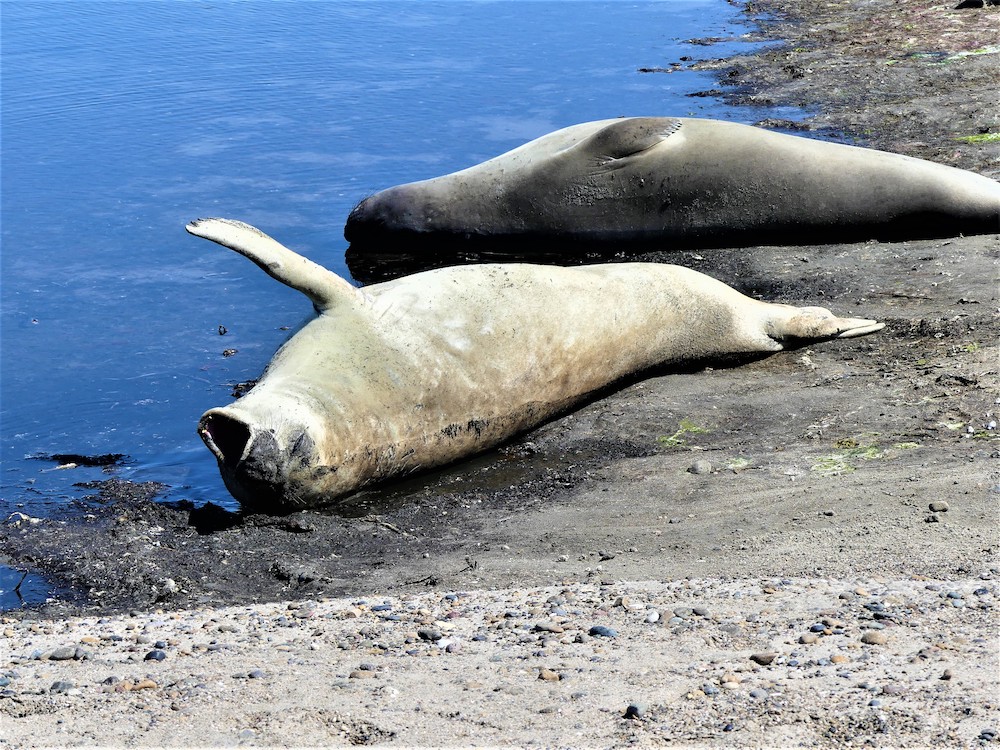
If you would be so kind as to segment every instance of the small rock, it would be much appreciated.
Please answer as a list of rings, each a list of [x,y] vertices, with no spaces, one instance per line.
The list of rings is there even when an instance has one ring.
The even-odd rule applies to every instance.
[[[712,464],[706,460],[702,459],[694,462],[687,470],[690,473],[698,475],[709,474],[712,472]]]
[[[769,695],[768,691],[762,688],[756,688],[750,691],[750,695],[752,698],[761,699],[767,698]]]
[[[799,639],[799,643],[804,644],[814,644],[819,641],[820,637],[817,633],[807,633],[802,635]]]
[[[146,654],[144,658],[145,661],[162,661],[166,659],[167,655],[163,650],[157,649],[153,649]]]
[[[936,513],[939,512],[948,512],[950,505],[945,501],[933,501],[929,503],[929,510]]]
[[[593,636],[611,638],[617,637],[618,633],[614,628],[602,625],[594,625],[589,630],[589,635]]]
[[[68,694],[72,691],[77,689],[75,683],[68,681],[57,681],[52,684],[49,689],[50,693]]]
[[[648,712],[648,705],[641,703],[630,703],[627,707],[624,714],[624,718],[637,719],[641,718]]]
[[[377,673],[373,671],[363,670],[353,670],[349,675],[349,679],[368,679],[377,677]]]
[[[645,622],[650,624],[658,622],[660,619],[660,614],[656,609],[648,611],[645,617]]]
[[[861,642],[870,645],[885,645],[888,641],[888,635],[881,631],[870,631],[865,632],[861,637]]]
[[[538,678],[541,680],[557,682],[561,680],[560,674],[552,670],[545,668],[539,669]]]
[[[64,647],[56,648],[41,658],[55,661],[61,661],[74,659],[76,656],[77,648],[73,646]]]
[[[438,641],[443,637],[440,631],[430,628],[419,628],[417,633],[420,639],[433,642]]]
[[[564,633],[564,628],[557,623],[546,621],[535,623],[534,629],[539,632],[560,633]]]
[[[709,617],[710,612],[707,607],[701,606],[697,606],[692,609],[692,613],[700,617]]]
[[[851,660],[847,655],[843,654],[835,654],[830,657],[830,661],[834,664],[842,664],[847,663]]]
[[[750,659],[757,664],[764,666],[770,665],[778,655],[776,652],[761,652],[750,655]]]
[[[940,678],[941,680],[950,681],[953,677],[953,673],[951,669],[945,669],[943,673]]]

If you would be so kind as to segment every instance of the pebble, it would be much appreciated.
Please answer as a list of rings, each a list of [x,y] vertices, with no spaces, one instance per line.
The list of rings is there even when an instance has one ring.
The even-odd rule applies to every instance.
[[[692,613],[700,617],[709,617],[710,613],[709,608],[702,606],[697,606],[692,609]]]
[[[950,505],[945,501],[931,501],[928,506],[930,511],[935,512],[948,512]]]
[[[847,655],[843,654],[835,654],[830,657],[831,663],[836,664],[842,664],[847,663],[851,660]]]
[[[147,661],[162,661],[166,659],[166,654],[163,650],[155,649],[150,651],[145,655],[144,660]]]
[[[615,638],[618,634],[617,630],[608,626],[600,625],[594,625],[589,630],[589,635],[597,637]]]
[[[768,691],[762,688],[756,688],[750,691],[750,696],[757,699],[763,699],[769,697]]]
[[[868,630],[861,637],[861,642],[870,645],[885,645],[888,641],[888,635],[881,631]]]
[[[750,655],[751,661],[763,666],[770,665],[778,655],[776,652],[761,652]]]
[[[443,636],[440,631],[430,628],[420,628],[417,632],[420,639],[433,642],[441,640]]]
[[[711,463],[706,460],[702,459],[694,462],[687,470],[690,473],[698,475],[709,474],[711,473],[713,468]]]
[[[68,681],[55,681],[49,689],[49,693],[70,694],[72,690],[79,693],[74,682]]]
[[[545,668],[540,668],[538,675],[538,679],[548,681],[557,682],[561,680],[560,674],[552,670]]]
[[[533,626],[536,631],[542,632],[557,633],[555,634],[563,633],[565,629],[560,625],[556,623],[547,621],[539,622]]]
[[[814,644],[819,641],[820,637],[817,633],[812,632],[801,635],[799,639],[799,643],[804,644]]]
[[[640,719],[648,712],[648,706],[643,703],[630,703],[627,707],[624,713],[624,718]]]
[[[41,656],[41,659],[45,659],[55,661],[69,660],[77,658],[77,648],[72,646],[63,647],[57,648]]]
[[[645,622],[650,624],[658,622],[660,619],[660,613],[656,609],[652,610],[649,610],[645,617]]]
[[[722,687],[730,689],[738,687],[742,679],[737,675],[732,673],[724,673],[720,679],[720,683]]]

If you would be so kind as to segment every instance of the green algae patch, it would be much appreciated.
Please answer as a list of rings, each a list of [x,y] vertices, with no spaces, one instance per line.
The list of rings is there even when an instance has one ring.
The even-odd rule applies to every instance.
[[[674,434],[657,438],[658,442],[669,447],[680,447],[687,444],[687,436],[699,434],[708,434],[710,430],[700,426],[687,419],[682,419],[679,424],[679,428]]]
[[[918,449],[922,447],[919,443],[911,441],[897,442],[888,447],[882,447],[874,440],[875,434],[868,434],[859,439],[849,438],[838,440],[835,444],[837,452],[819,457],[811,467],[811,471],[822,476],[831,476],[855,472],[862,462],[882,459],[889,460],[901,453]]]
[[[976,145],[989,143],[1000,142],[1000,133],[987,133],[983,134],[980,134],[964,136],[959,136],[954,139],[957,141]]]

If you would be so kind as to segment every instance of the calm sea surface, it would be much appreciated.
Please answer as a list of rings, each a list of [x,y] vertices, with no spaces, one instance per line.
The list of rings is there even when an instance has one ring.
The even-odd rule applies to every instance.
[[[126,454],[127,462],[114,476],[169,484],[168,498],[234,505],[193,428],[204,409],[230,402],[231,384],[256,377],[292,327],[312,313],[303,297],[268,278],[248,261],[183,231],[186,221],[203,216],[226,216],[252,222],[288,245],[345,276],[343,223],[352,205],[373,190],[470,166],[561,126],[620,115],[695,115],[751,122],[775,112],[726,108],[711,98],[686,96],[715,86],[710,75],[693,72],[641,74],[639,67],[666,67],[683,57],[719,57],[748,48],[736,40],[703,47],[684,40],[711,36],[736,37],[746,32],[725,0],[666,0],[662,2],[141,2],[18,2],[0,4],[2,39],[2,318],[0,322],[0,522],[15,510],[38,517],[61,511],[86,492],[73,484],[107,477],[100,468],[58,469],[58,462],[36,458],[56,454]],[[0,568],[0,601],[21,576]]]

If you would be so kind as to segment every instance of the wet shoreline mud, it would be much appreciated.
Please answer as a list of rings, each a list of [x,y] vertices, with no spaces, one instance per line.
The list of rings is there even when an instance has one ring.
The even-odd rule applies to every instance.
[[[823,307],[888,323],[881,333],[694,372],[652,374],[477,459],[352,498],[339,514],[312,512],[270,517],[156,502],[156,487],[109,481],[66,518],[10,520],[0,528],[0,543],[14,565],[46,573],[67,587],[65,596],[42,607],[4,613],[0,653],[2,747],[83,744],[544,744],[817,745],[970,746],[997,737],[1000,443],[999,234],[938,240],[650,253],[648,259],[686,264],[760,298]],[[719,71],[718,93],[734,102],[788,104],[811,112],[797,127],[1000,177],[999,7],[961,9],[928,2],[754,2],[746,11],[770,45],[757,54],[695,64]],[[109,715],[145,716],[109,735]],[[799,641],[817,623],[825,640]],[[589,630],[602,623],[617,633],[612,639]],[[70,659],[52,659],[53,650],[72,647]],[[708,617],[687,613],[704,602]]]

